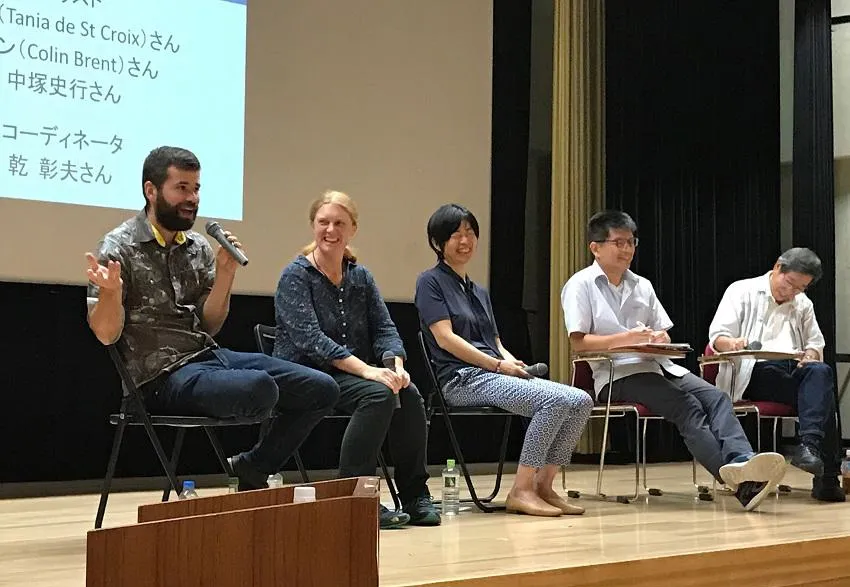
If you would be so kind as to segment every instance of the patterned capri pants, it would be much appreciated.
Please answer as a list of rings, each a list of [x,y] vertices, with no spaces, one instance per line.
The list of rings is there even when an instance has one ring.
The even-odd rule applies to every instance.
[[[520,464],[540,469],[546,465],[568,465],[575,447],[590,416],[594,403],[590,395],[582,390],[562,384],[539,378],[525,379],[484,370],[476,367],[469,367],[459,370],[443,389],[447,403],[454,406],[494,406],[531,419],[526,433],[520,458]]]

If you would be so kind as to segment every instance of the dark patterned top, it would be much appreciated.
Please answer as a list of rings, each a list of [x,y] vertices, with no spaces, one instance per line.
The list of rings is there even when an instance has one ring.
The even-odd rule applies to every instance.
[[[218,345],[201,327],[202,309],[215,279],[215,257],[209,244],[199,232],[187,231],[169,247],[160,244],[148,219],[143,211],[107,234],[99,246],[97,256],[100,263],[105,265],[109,259],[120,262],[123,288],[124,327],[116,344],[136,385],[143,385],[164,371],[173,371],[200,352]],[[90,282],[87,290],[89,307],[95,305],[100,289]]]
[[[275,296],[276,332],[274,355],[295,362],[327,371],[334,371],[331,362],[354,355],[368,364],[380,365],[383,354],[390,350],[394,355],[406,358],[402,342],[372,275],[366,268],[355,263],[346,262],[341,283],[337,287],[302,255],[297,258],[283,270]]]

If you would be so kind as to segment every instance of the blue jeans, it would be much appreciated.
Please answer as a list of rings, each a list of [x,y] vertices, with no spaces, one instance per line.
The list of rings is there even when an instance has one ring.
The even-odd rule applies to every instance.
[[[329,375],[307,367],[263,354],[236,352],[224,349],[212,350],[209,357],[183,366],[166,378],[150,402],[150,409],[157,413],[204,416],[220,418],[239,417],[272,417],[272,421],[265,434],[251,450],[240,455],[251,467],[265,474],[272,474],[280,470],[306,438],[315,425],[331,412],[339,397],[339,390],[336,383]]]
[[[839,462],[836,420],[833,369],[828,365],[821,362],[806,363],[798,369],[797,361],[782,360],[778,361],[761,361],[756,363],[743,399],[758,401],[772,401],[788,405],[796,408],[799,421],[799,432],[801,439],[812,444],[820,450],[824,465],[824,476],[833,476],[838,474]]]

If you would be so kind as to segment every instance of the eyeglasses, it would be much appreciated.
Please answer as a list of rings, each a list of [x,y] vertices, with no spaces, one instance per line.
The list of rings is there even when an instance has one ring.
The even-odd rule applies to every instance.
[[[792,282],[789,278],[787,273],[780,272],[780,277],[784,284],[791,289],[792,292],[797,293],[801,293],[805,292],[808,288],[810,284],[808,284],[801,286]]]
[[[619,249],[626,249],[627,247],[636,248],[639,243],[639,238],[635,237],[630,239],[621,239],[623,238],[616,239],[600,240],[594,242],[601,243],[613,243]]]

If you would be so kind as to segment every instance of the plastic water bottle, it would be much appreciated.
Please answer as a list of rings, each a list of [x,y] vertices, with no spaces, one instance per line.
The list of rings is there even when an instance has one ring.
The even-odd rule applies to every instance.
[[[283,476],[279,473],[277,473],[272,475],[268,476],[267,480],[267,484],[269,488],[278,488],[283,487]]]
[[[845,457],[842,462],[840,469],[842,480],[842,486],[843,490],[846,495],[850,495],[850,449],[847,449],[845,453]]]
[[[455,459],[448,459],[445,467],[442,472],[442,485],[441,508],[443,516],[453,516],[459,514],[459,475],[455,465]]]
[[[183,490],[179,495],[179,499],[186,499],[195,498],[199,497],[195,489],[195,484],[193,480],[188,480],[183,482]]]

